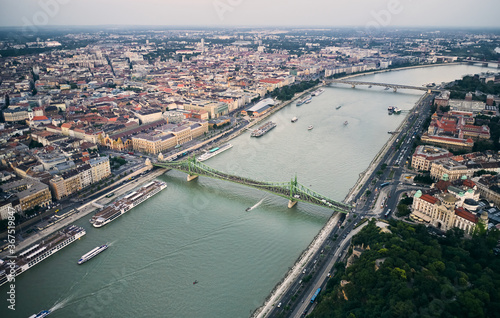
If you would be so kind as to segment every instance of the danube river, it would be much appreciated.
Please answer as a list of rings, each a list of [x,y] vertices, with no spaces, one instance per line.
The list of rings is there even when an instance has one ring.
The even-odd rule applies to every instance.
[[[6,299],[7,285],[0,287],[3,298],[0,317],[25,317],[45,309],[56,308],[51,317],[247,317],[260,305],[329,218],[332,211],[303,203],[291,209],[287,209],[287,200],[270,194],[230,183],[203,178],[187,183],[185,174],[171,171],[159,178],[169,184],[167,189],[103,228],[94,229],[86,217],[75,223],[86,228],[86,236],[18,277],[16,281],[16,313],[8,311]],[[288,181],[296,175],[300,183],[330,198],[341,201],[389,137],[387,131],[396,129],[405,116],[404,110],[410,110],[421,95],[420,91],[400,91],[396,93],[379,87],[368,88],[337,85],[325,88],[325,92],[310,103],[298,107],[294,102],[271,117],[278,126],[261,138],[251,138],[248,132],[231,141],[233,148],[205,162],[216,169],[261,180],[280,182]],[[390,72],[359,77],[358,80],[414,85],[453,80],[463,75],[488,70],[477,66],[455,65]],[[83,265],[75,264],[81,255],[106,242],[112,243],[108,250]],[[403,109],[403,114],[389,116],[386,108],[392,105]],[[298,117],[296,124],[289,121],[294,116]],[[256,205],[250,212],[244,209]]]

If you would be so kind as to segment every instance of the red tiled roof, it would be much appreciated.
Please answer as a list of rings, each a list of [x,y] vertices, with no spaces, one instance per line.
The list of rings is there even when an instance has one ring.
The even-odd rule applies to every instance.
[[[456,208],[455,210],[455,214],[458,216],[474,223],[477,223],[478,219],[478,217],[462,208]]]
[[[425,194],[421,196],[421,199],[426,201],[432,204],[436,204],[434,203],[438,202],[438,199],[428,194]]]
[[[476,185],[475,182],[471,181],[473,180],[467,179],[463,181],[463,185],[467,187],[472,188]]]
[[[282,81],[281,79],[263,79],[258,82],[265,83],[276,84]]]
[[[36,116],[31,120],[35,121],[40,120],[47,120],[49,119],[45,116]]]

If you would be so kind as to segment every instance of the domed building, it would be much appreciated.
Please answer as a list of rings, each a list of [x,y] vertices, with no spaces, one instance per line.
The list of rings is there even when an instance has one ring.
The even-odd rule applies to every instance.
[[[419,190],[414,196],[412,208],[413,211],[410,216],[414,220],[420,222],[427,223],[443,231],[446,231],[452,228],[457,227],[465,231],[466,233],[471,234],[479,221],[477,216],[461,207],[456,204],[462,202],[450,193],[444,193],[433,196],[429,194],[423,194]]]

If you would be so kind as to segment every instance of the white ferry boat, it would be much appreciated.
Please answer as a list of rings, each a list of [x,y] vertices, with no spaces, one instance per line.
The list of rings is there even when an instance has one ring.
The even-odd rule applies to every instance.
[[[78,262],[79,265],[91,259],[108,248],[108,246],[109,245],[105,244],[104,245],[97,247],[93,249],[87,253],[82,256],[81,257]]]
[[[130,210],[141,203],[158,193],[167,187],[166,183],[161,181],[155,180],[145,185],[138,190],[133,192],[129,194],[123,198],[113,203],[105,208],[101,211],[96,213],[90,220],[94,227],[98,228],[103,226],[107,224]]]
[[[79,239],[87,233],[83,228],[73,225],[61,230],[38,243],[33,245],[16,256],[15,262],[7,261],[0,261],[0,285],[2,285],[9,281],[14,281],[14,278],[57,252],[63,248]]]
[[[48,315],[52,312],[48,310],[44,310],[42,311],[37,314],[32,315],[28,318],[43,318],[48,316]]]
[[[228,143],[229,144],[225,144],[219,147],[214,148],[203,154],[198,157],[197,160],[201,162],[209,159],[217,155],[222,152],[227,150],[233,147],[232,145]]]

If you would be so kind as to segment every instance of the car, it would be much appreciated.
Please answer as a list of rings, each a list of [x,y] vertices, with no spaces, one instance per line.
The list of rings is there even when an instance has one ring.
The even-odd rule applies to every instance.
[[[300,280],[299,283],[300,285],[302,282],[302,280]]]
[[[280,308],[282,303],[281,302],[276,306],[279,308]]]
[[[305,274],[306,273],[306,269],[304,269],[302,273]]]

